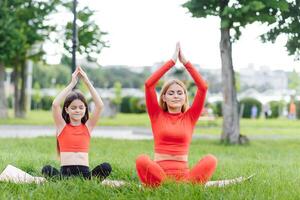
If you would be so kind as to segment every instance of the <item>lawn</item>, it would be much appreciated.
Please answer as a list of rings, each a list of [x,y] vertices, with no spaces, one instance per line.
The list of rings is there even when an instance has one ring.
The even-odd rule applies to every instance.
[[[214,140],[194,140],[191,145],[189,160],[190,166],[194,165],[203,155],[210,153],[215,155],[218,159],[218,167],[212,179],[214,180],[237,177],[242,175],[247,176],[253,173],[257,174],[252,180],[239,185],[230,186],[223,188],[207,188],[197,185],[168,183],[157,189],[143,189],[139,188],[139,182],[135,170],[135,158],[142,153],[153,155],[152,151],[153,141],[136,141],[93,138],[90,153],[90,166],[93,167],[102,162],[106,161],[112,164],[113,170],[110,178],[128,181],[129,185],[121,188],[111,188],[107,186],[101,186],[96,180],[90,181],[85,181],[78,178],[66,181],[50,181],[42,185],[28,184],[24,184],[0,183],[0,199],[298,199],[300,195],[298,188],[300,180],[300,163],[297,158],[300,158],[299,141],[295,140],[260,140],[252,141],[250,145],[244,146],[225,146]],[[22,139],[15,139],[9,138],[0,140],[0,169],[2,170],[8,164],[12,164],[34,175],[41,175],[40,171],[43,165],[50,164],[58,167],[60,163],[56,160],[55,145],[55,139],[52,137],[38,137],[40,138]]]

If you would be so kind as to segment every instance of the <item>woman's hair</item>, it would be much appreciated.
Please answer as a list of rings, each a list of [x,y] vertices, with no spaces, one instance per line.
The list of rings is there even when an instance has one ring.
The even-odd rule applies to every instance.
[[[72,91],[66,98],[64,102],[63,108],[62,111],[62,116],[66,123],[68,124],[70,123],[70,119],[69,115],[66,111],[65,108],[68,108],[71,103],[75,100],[77,99],[83,102],[86,108],[85,114],[81,120],[81,121],[84,125],[89,118],[89,115],[87,102],[85,98],[81,92],[77,91]]]
[[[187,91],[185,84],[181,81],[177,79],[172,79],[167,81],[166,81],[162,87],[161,92],[160,90],[159,103],[160,107],[164,110],[162,111],[168,111],[168,108],[166,102],[163,101],[163,95],[165,95],[167,91],[172,84],[177,84],[183,88],[185,96],[186,96],[184,104],[181,109],[182,114],[183,113],[186,112],[189,107],[189,102],[188,98]]]

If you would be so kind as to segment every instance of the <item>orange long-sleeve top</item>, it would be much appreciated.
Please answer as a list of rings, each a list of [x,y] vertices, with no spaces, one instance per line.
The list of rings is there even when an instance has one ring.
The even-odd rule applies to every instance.
[[[154,149],[156,153],[159,153],[175,155],[184,155],[188,154],[190,143],[192,138],[192,134],[196,123],[201,113],[205,100],[207,89],[207,85],[200,75],[190,62],[185,63],[185,67],[192,77],[197,87],[197,91],[193,103],[189,109],[184,113],[173,114],[162,110],[158,103],[156,92],[155,88],[157,83],[164,74],[171,68],[175,65],[174,61],[170,60],[161,67],[148,78],[145,83],[145,88],[146,102],[148,114],[150,118],[154,139]]]

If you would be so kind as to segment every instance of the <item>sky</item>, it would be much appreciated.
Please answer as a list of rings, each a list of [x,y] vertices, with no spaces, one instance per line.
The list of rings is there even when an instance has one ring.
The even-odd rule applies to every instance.
[[[192,18],[188,10],[180,6],[188,0],[184,0],[97,0],[81,0],[79,6],[87,5],[96,11],[95,20],[102,30],[109,33],[103,39],[109,41],[110,48],[104,48],[99,56],[98,63],[103,66],[108,65],[126,65],[135,67],[144,66],[151,66],[158,62],[165,61],[170,59],[175,49],[175,45],[178,40],[181,44],[183,52],[187,58],[193,63],[198,64],[204,68],[221,68],[221,62],[219,50],[220,33],[219,26],[220,23],[218,17],[198,18]],[[257,24],[249,25],[243,30],[241,38],[233,44],[233,63],[236,70],[246,67],[250,65],[257,69],[263,67],[273,69],[282,69],[288,71],[295,69],[300,72],[300,61],[294,61],[294,56],[289,56],[284,46],[286,40],[286,36],[279,37],[275,44],[269,43],[262,43],[259,38],[260,34],[264,33],[267,29],[266,25],[261,25]]]

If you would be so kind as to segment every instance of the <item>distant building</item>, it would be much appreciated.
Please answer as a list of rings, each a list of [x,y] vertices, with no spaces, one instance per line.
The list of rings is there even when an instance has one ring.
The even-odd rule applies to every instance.
[[[240,70],[239,75],[240,73],[240,80],[241,88],[249,88],[253,87],[257,89],[259,89],[259,88],[264,91],[270,89],[283,90],[287,90],[288,88],[288,78],[287,73],[281,70],[277,70],[273,71],[267,68],[261,68],[260,70],[256,70],[252,67],[251,66],[247,68],[245,68]]]

